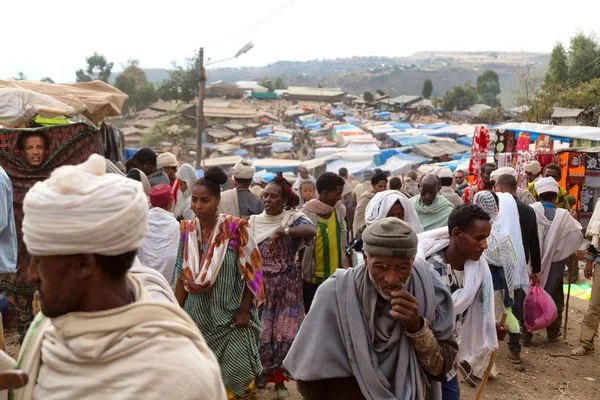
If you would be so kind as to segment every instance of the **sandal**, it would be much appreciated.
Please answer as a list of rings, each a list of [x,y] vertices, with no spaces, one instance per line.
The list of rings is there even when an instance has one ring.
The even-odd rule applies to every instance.
[[[288,390],[283,383],[280,385],[277,384],[275,388],[277,396],[277,399],[281,399],[286,398],[289,396],[289,392]]]
[[[477,383],[474,378],[475,378],[469,365],[468,364],[464,365],[463,366],[463,362],[458,364],[458,369],[463,377],[465,383],[466,382],[469,386],[473,387],[477,387]]]
[[[582,345],[577,348],[573,350],[572,350],[571,354],[574,356],[581,356],[585,355],[589,353],[593,353],[595,350],[593,346],[589,347],[589,346]]]

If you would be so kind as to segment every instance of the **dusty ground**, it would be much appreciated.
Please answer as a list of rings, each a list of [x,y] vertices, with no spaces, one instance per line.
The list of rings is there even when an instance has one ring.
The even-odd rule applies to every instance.
[[[600,352],[578,358],[570,356],[570,351],[578,344],[579,328],[587,303],[577,299],[571,298],[569,308],[569,326],[566,342],[562,339],[554,343],[546,343],[545,332],[539,332],[535,334],[532,346],[528,348],[524,348],[522,353],[524,372],[517,372],[507,358],[506,343],[501,344],[497,359],[497,367],[500,374],[488,383],[484,398],[488,399],[519,400],[539,399],[548,400],[589,400],[600,399]],[[476,390],[461,382],[461,399],[475,399]],[[272,386],[259,392],[259,399],[264,400],[277,399]],[[293,400],[301,399],[293,383],[287,385],[290,392],[288,399]]]
[[[532,347],[524,348],[522,353],[524,372],[517,372],[507,359],[506,343],[501,344],[497,359],[499,375],[488,383],[484,398],[488,399],[519,400],[539,399],[548,400],[591,400],[600,399],[600,351],[594,354],[578,358],[570,356],[570,351],[578,344],[579,329],[584,312],[587,307],[587,302],[571,297],[569,309],[569,327],[566,342],[562,339],[554,343],[546,343],[545,332],[536,332]],[[18,352],[18,339],[16,333],[7,331],[6,338],[7,352],[15,358]],[[461,382],[462,399],[475,399],[476,390]],[[276,399],[276,395],[271,384],[266,389],[259,391],[259,399],[264,400]],[[295,384],[292,382],[287,385],[290,392],[289,400],[298,400],[302,398],[295,389]]]

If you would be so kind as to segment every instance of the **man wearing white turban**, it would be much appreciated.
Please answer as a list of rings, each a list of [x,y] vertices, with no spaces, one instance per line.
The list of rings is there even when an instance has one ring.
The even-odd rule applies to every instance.
[[[536,182],[540,177],[541,168],[541,164],[538,161],[534,160],[533,161],[525,162],[523,165],[524,172],[525,172],[528,178],[528,182],[531,183]]]
[[[175,179],[178,166],[178,162],[177,158],[173,153],[169,152],[165,152],[158,155],[157,160],[157,168],[162,169],[169,179],[172,185]]]
[[[530,205],[536,213],[541,254],[541,286],[553,299],[556,305],[558,313],[557,319],[546,328],[548,340],[555,340],[561,335],[560,328],[561,327],[564,296],[562,284],[566,258],[577,251],[583,242],[582,226],[570,214],[568,210],[557,207],[557,199],[559,192],[558,182],[553,177],[545,177],[538,180],[534,185],[541,201]]]
[[[226,399],[217,362],[193,321],[174,303],[153,301],[139,275],[127,272],[136,261],[136,252],[143,242],[147,228],[147,199],[140,183],[116,174],[106,174],[104,158],[93,154],[84,164],[57,168],[46,181],[39,182],[25,195],[23,230],[25,243],[32,258],[28,277],[39,287],[41,309],[31,326],[20,353],[18,368],[29,377],[28,384],[15,392],[15,399],[135,398]]]
[[[254,195],[249,189],[256,170],[254,166],[251,162],[243,160],[234,165],[232,172],[236,184],[236,188],[227,190],[222,193],[219,208],[219,213],[221,213],[248,220],[253,215],[261,214],[263,210],[263,204],[260,198]]]

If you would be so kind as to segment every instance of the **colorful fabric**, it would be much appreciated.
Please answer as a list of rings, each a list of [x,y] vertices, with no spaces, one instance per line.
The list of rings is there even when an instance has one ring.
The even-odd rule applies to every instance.
[[[218,359],[225,388],[239,397],[244,395],[248,387],[262,371],[258,345],[261,329],[260,322],[255,302],[249,312],[249,323],[247,328],[237,328],[232,322],[240,306],[244,291],[247,284],[244,279],[240,279],[239,260],[239,253],[230,246],[226,249],[218,278],[211,287],[206,290],[188,294],[184,309],[194,321],[202,333],[210,348]],[[185,280],[183,266],[184,242],[180,241],[176,269],[179,279]],[[200,249],[205,255],[208,251],[208,246],[203,244]]]
[[[17,330],[21,336],[25,335],[28,325],[33,317],[31,304],[36,287],[30,283],[27,277],[29,258],[23,239],[22,230],[23,212],[22,207],[25,194],[36,182],[47,179],[55,168],[64,165],[76,165],[82,163],[92,154],[101,152],[101,145],[97,128],[93,125],[82,123],[30,129],[0,129],[0,163],[11,180],[13,187],[13,207],[17,238],[18,251],[17,258],[17,273],[6,274],[0,275],[0,289],[6,293],[10,303],[15,303]],[[24,133],[33,131],[43,133],[49,138],[49,156],[46,162],[39,168],[32,168],[24,162],[17,146],[18,138]]]
[[[260,268],[261,263],[260,254],[252,235],[247,234],[249,226],[247,221],[224,214],[220,214],[217,218],[207,246],[207,251],[200,253],[201,230],[200,221],[196,219],[191,221],[181,221],[181,233],[180,246],[183,246],[181,265],[184,286],[187,292],[195,294],[210,289],[218,279],[226,253],[230,249],[234,250],[238,257],[238,265],[240,274],[249,288],[255,295],[255,300],[259,305],[264,299],[264,289],[262,275]]]
[[[295,261],[298,250],[304,245],[304,240],[286,236],[278,238],[275,242],[268,240],[261,242],[259,246],[262,260],[262,268],[265,284],[265,302],[259,307],[259,315],[262,327],[260,339],[260,353],[263,372],[260,378],[260,383],[274,382],[292,379],[291,375],[283,366],[283,362],[304,319],[305,313],[302,294],[302,278]],[[292,227],[312,224],[308,219],[300,218],[292,222]]]
[[[227,400],[258,400],[258,394],[255,386],[255,382],[253,380],[250,385],[247,387],[245,392],[240,396],[238,396],[234,393],[228,390],[227,391]]]
[[[566,187],[570,187],[576,184],[581,184],[585,181],[586,167],[586,153],[580,152],[568,152],[568,167]]]
[[[474,184],[477,185],[481,181],[480,174],[481,166],[485,163],[488,155],[490,138],[490,130],[485,126],[476,126],[471,149],[471,155],[468,172],[474,176]]]
[[[339,242],[340,234],[340,227],[337,221],[336,213],[333,211],[328,219],[324,219],[319,216],[317,227],[317,236],[315,240],[315,272],[311,283],[321,284],[334,273],[337,268],[341,267],[341,250]]]

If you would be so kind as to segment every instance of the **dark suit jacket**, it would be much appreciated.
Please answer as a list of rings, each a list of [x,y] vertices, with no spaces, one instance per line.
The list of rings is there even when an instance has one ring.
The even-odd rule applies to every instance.
[[[526,260],[528,263],[531,259],[531,264],[532,272],[537,273],[541,272],[541,258],[536,215],[534,210],[528,205],[520,201],[515,196],[518,211],[522,237],[522,241],[525,253]]]

